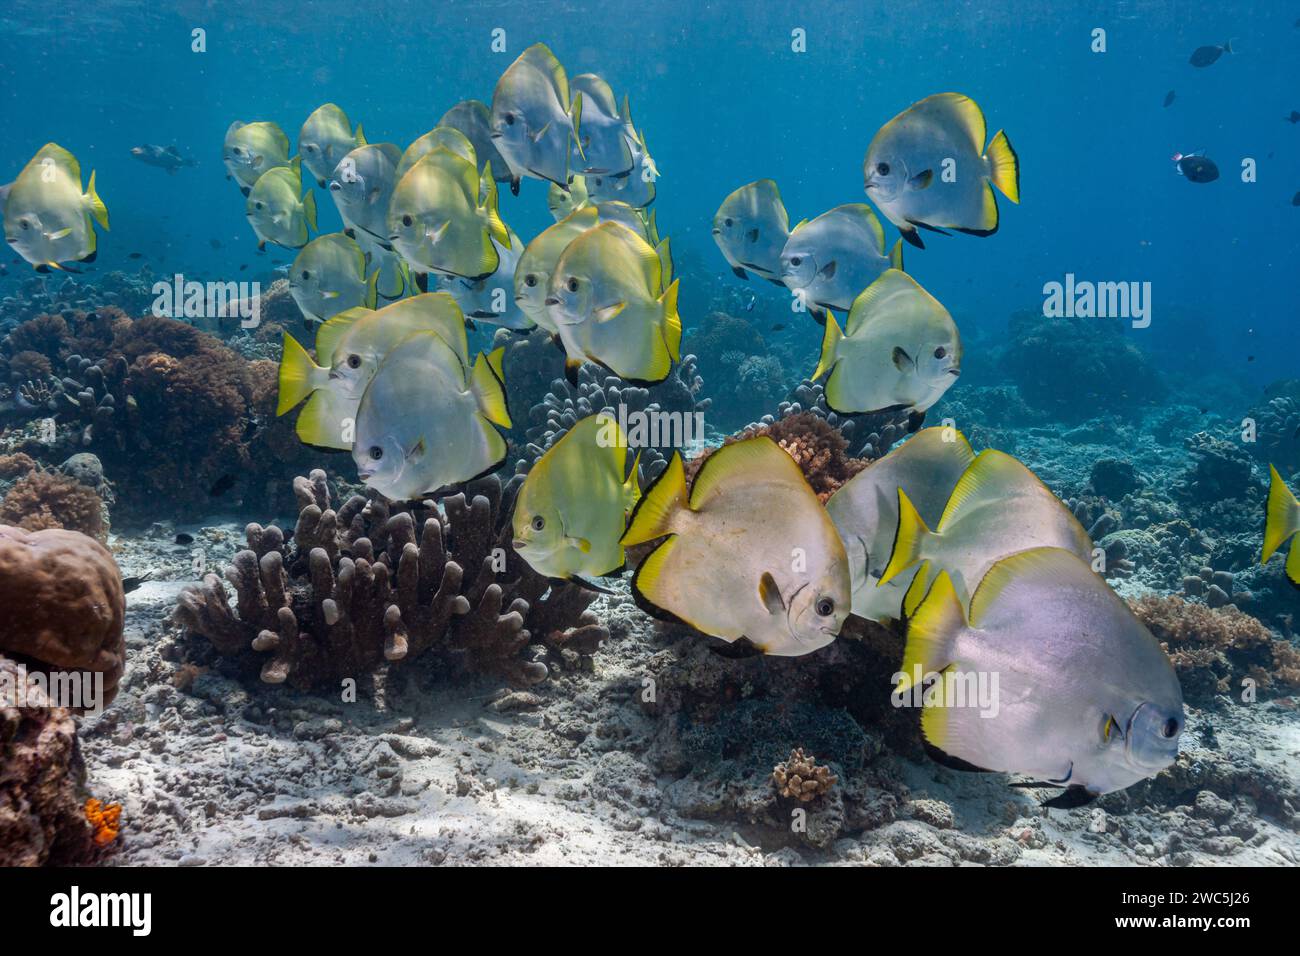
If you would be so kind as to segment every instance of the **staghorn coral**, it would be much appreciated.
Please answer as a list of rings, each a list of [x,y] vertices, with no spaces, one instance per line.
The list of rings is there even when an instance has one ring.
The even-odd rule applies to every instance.
[[[220,578],[214,574],[182,593],[174,618],[190,633],[204,637],[223,655],[269,654],[261,668],[261,680],[310,688],[370,673],[383,664],[409,663],[432,649],[473,671],[493,673],[519,685],[535,684],[549,677],[553,666],[580,666],[609,634],[587,608],[596,594],[571,584],[555,584],[535,573],[512,552],[509,516],[520,478],[503,487],[495,476],[472,483],[466,492],[443,500],[444,515],[423,503],[401,508],[381,497],[352,496],[335,511],[325,473],[317,470],[293,483],[301,510],[291,545],[277,527],[248,526],[248,548],[236,554],[225,576],[237,594],[233,611]]]
[[[815,800],[828,793],[839,779],[827,766],[818,766],[814,757],[805,754],[803,748],[795,748],[787,760],[774,766],[772,774],[772,782],[782,797],[808,802]]]
[[[1202,706],[1217,703],[1218,695],[1237,693],[1248,678],[1266,695],[1300,691],[1300,654],[1292,644],[1276,638],[1263,623],[1232,606],[1213,608],[1174,596],[1146,596],[1130,603],[1134,612],[1162,644],[1174,665],[1188,701]]]
[[[81,793],[86,775],[71,711],[52,706],[40,688],[22,684],[26,676],[20,664],[0,655],[0,867],[55,865],[71,865],[88,861],[94,850],[94,829],[85,816]]]
[[[8,611],[0,620],[0,652],[25,664],[31,669],[102,673],[104,677],[104,707],[113,701],[125,666],[126,649],[123,634],[125,598],[119,570],[112,556],[104,546],[81,533],[58,529],[30,532],[0,524],[0,606]]]
[[[9,524],[31,531],[47,529],[66,529],[79,532],[102,542],[107,540],[108,531],[104,503],[98,494],[72,477],[53,471],[33,470],[16,481],[0,502],[0,524]]]
[[[848,443],[843,434],[825,419],[810,412],[797,412],[769,424],[753,426],[725,439],[724,445],[760,435],[768,435],[784,448],[800,467],[813,490],[823,503],[843,484],[867,466],[868,460],[848,456]],[[692,480],[713,449],[708,449],[687,463],[687,477]]]

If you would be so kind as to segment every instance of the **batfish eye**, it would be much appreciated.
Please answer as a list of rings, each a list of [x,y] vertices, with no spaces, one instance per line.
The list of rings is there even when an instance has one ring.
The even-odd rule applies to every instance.
[[[802,257],[793,257],[791,260],[791,264],[796,267],[800,265],[802,261]]]
[[[1178,733],[1180,728],[1179,721],[1175,718],[1170,718],[1165,724],[1162,729],[1163,736],[1167,739],[1173,739]]]
[[[525,281],[526,286],[530,287],[535,287],[537,284],[537,279],[535,274],[526,274]]]
[[[729,228],[733,225],[733,219],[729,217],[724,219],[724,225]]]
[[[255,201],[255,208],[258,210],[262,210],[264,207],[264,203],[261,201]]]
[[[30,229],[30,223],[25,219],[20,220],[20,225],[23,230],[27,230]]]
[[[369,457],[373,460],[377,461],[383,459],[383,449],[378,446],[372,446],[369,450]]]
[[[877,163],[876,169],[877,173],[882,176],[887,176],[890,172],[890,164],[883,162]]]
[[[317,148],[314,144],[307,144],[305,148],[310,152],[315,152]]]
[[[944,347],[940,346],[935,349],[933,354],[936,359],[941,359],[945,357],[947,353]]]
[[[815,610],[819,616],[828,617],[834,612],[835,606],[833,601],[829,598],[822,598],[817,602]]]
[[[348,355],[347,363],[350,368],[355,369],[359,368],[362,364],[359,355],[355,354]]]
[[[407,214],[402,217],[402,222],[405,227],[411,227],[413,224],[413,216]]]
[[[309,273],[306,269],[301,272],[301,278],[304,280],[308,280],[310,277]]]
[[[505,120],[508,125],[514,125],[515,121],[515,115],[512,113],[505,113]]]
[[[570,293],[577,293],[579,286],[579,280],[575,277],[571,277],[567,283],[567,288]]]
[[[532,519],[531,525],[534,531],[542,531],[545,527],[546,522],[544,516],[538,515]]]

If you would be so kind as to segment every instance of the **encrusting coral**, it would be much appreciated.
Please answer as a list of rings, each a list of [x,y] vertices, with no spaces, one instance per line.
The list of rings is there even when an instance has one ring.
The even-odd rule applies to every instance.
[[[13,484],[0,503],[0,524],[12,525],[31,531],[50,529],[64,529],[80,532],[102,542],[107,539],[108,527],[104,513],[104,503],[97,493],[73,477],[54,471],[31,470]]]
[[[774,766],[772,780],[781,796],[807,802],[814,800],[826,793],[838,782],[838,777],[833,774],[828,766],[818,766],[814,757],[805,754],[803,748],[796,748],[787,760]]]
[[[52,529],[30,532],[0,524],[0,609],[0,652],[26,665],[31,671],[44,670],[102,673],[104,688],[102,707],[112,703],[125,667],[126,651],[124,636],[125,596],[118,567],[109,551],[94,539],[73,531]]]
[[[398,507],[384,498],[353,495],[335,511],[325,473],[319,470],[293,482],[301,513],[289,542],[278,527],[248,526],[248,548],[237,553],[225,575],[237,594],[233,611],[225,588],[216,573],[181,594],[174,618],[191,633],[205,637],[222,656],[264,655],[261,680],[310,688],[371,673],[382,664],[410,663],[432,649],[472,671],[496,674],[517,685],[532,685],[549,678],[552,668],[583,665],[609,633],[587,607],[597,595],[576,585],[555,583],[533,572],[511,548],[510,512],[521,478],[505,486],[494,476],[471,483],[466,492],[442,500],[444,514],[424,503]]]
[[[1131,602],[1134,612],[1165,648],[1178,674],[1186,699],[1192,703],[1205,705],[1214,703],[1217,695],[1239,693],[1248,678],[1260,692],[1285,694],[1300,689],[1300,651],[1286,641],[1279,639],[1260,621],[1232,606],[1213,608],[1174,596],[1159,597],[1148,595]]]

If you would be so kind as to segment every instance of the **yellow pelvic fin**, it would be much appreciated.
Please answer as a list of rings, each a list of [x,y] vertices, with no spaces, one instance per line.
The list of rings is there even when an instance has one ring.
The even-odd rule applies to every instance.
[[[105,230],[109,230],[109,216],[106,206],[97,193],[95,186],[96,174],[92,169],[85,198],[92,216]]]
[[[915,670],[918,664],[923,675],[940,671],[952,662],[955,638],[966,624],[962,607],[947,572],[940,572],[925,597],[907,623],[905,651],[899,670],[903,676],[896,688],[897,693],[912,689]]]
[[[377,306],[378,292],[378,282],[381,269],[377,268],[375,270],[366,281],[366,291],[364,297],[365,307],[373,310]]]
[[[902,271],[904,270],[903,255],[903,241],[900,237],[891,249],[889,256],[892,268]]]
[[[920,560],[924,541],[931,533],[924,521],[901,487],[898,490],[899,517],[893,549],[889,562],[877,585],[883,585],[900,573]]]
[[[675,591],[665,572],[668,560],[678,540],[677,534],[669,537],[641,562],[633,578],[633,590],[654,605],[675,614],[670,605]]]
[[[1300,530],[1300,503],[1287,487],[1276,468],[1270,464],[1270,485],[1266,508],[1266,516],[1261,564],[1266,563],[1288,538]],[[1291,557],[1288,561],[1288,567],[1294,557],[1294,546]]]
[[[998,131],[990,142],[987,152],[992,183],[1009,199],[1017,205],[1020,201],[1019,174],[1019,159],[1004,131]]]
[[[509,231],[500,216],[498,208],[498,192],[495,180],[489,175],[485,175],[480,187],[484,190],[484,198],[481,208],[481,212],[488,232],[491,238],[507,249],[511,247]]]
[[[677,306],[678,296],[678,280],[674,279],[659,298],[663,308],[663,337],[672,361],[680,361],[680,347],[682,336],[682,326]]]
[[[502,365],[503,347],[499,347],[490,354],[480,353],[474,364],[471,376],[471,388],[485,417],[494,424],[507,428],[513,427],[508,411],[504,387]]]
[[[826,319],[818,364],[812,376],[813,382],[828,372],[835,364],[837,360],[837,349],[843,334],[833,313],[827,309]]]
[[[1300,537],[1296,537],[1292,543],[1284,569],[1287,577],[1295,585],[1300,586]]]
[[[294,338],[286,332],[283,337],[283,352],[279,373],[279,386],[277,408],[277,416],[282,415],[297,405],[316,389],[311,380],[313,372],[318,370],[306,349]]]
[[[620,542],[624,546],[642,543],[669,534],[673,529],[673,518],[679,512],[689,509],[685,479],[685,468],[680,453],[675,451],[664,470],[646,490],[634,510],[629,525]]]
[[[303,204],[306,223],[311,231],[317,231],[317,206],[314,191],[309,189],[304,195],[302,200]]]
[[[355,403],[338,398],[336,394],[328,390],[316,390],[299,415],[295,431],[303,442],[320,447],[346,450],[351,448],[353,443],[343,438],[344,418],[355,417]]]
[[[922,561],[918,568],[912,581],[904,595],[901,606],[904,618],[911,618],[914,614],[928,592],[930,581],[930,565],[928,561]]]
[[[355,133],[355,139],[357,147],[368,145],[363,131],[362,124],[358,123]]]

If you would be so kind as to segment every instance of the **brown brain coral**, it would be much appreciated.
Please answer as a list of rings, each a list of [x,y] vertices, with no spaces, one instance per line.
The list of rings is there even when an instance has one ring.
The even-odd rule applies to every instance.
[[[10,524],[29,531],[49,529],[65,529],[82,533],[100,541],[107,540],[108,528],[104,515],[103,501],[96,492],[71,477],[50,471],[32,470],[16,481],[0,503],[0,524]]]
[[[125,665],[125,644],[123,634],[125,599],[119,570],[111,554],[98,542],[82,534],[64,530],[29,531],[0,524],[0,609],[0,652],[21,661],[31,669],[104,673],[104,706],[113,700]]]

